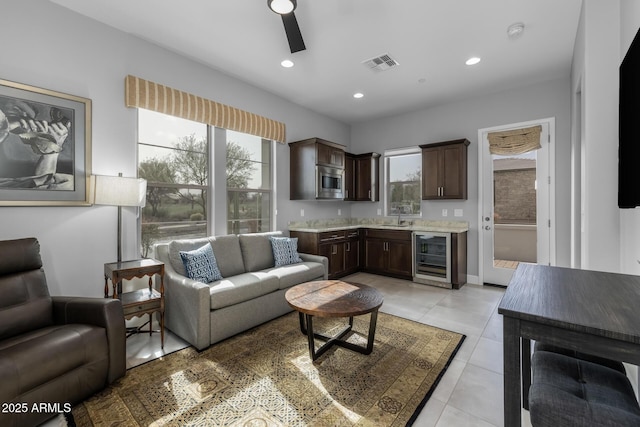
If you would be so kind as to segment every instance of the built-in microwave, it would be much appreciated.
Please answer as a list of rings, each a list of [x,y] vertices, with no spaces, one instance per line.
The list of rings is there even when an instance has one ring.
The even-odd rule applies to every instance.
[[[344,170],[342,169],[323,166],[316,166],[316,199],[344,199]]]

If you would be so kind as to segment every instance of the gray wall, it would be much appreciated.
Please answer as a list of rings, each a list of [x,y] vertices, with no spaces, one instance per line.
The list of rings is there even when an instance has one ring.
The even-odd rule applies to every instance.
[[[575,45],[571,76],[572,101],[574,113],[573,132],[575,138],[580,138],[575,143],[581,147],[582,177],[573,177],[581,182],[575,187],[581,191],[581,225],[580,248],[574,248],[580,251],[580,268],[608,271],[620,271],[620,217],[617,203],[618,98],[618,69],[620,61],[620,1],[603,2],[598,0],[584,0]],[[577,213],[573,218],[580,219]]]
[[[640,274],[640,238],[640,209],[621,209],[620,214],[620,266],[621,272],[631,274]],[[620,60],[621,62],[628,49],[640,26],[640,3],[636,0],[622,0],[620,14],[621,18],[620,39]]]
[[[350,130],[349,126],[310,111],[269,93],[127,34],[101,24],[46,1],[39,1],[36,9],[32,2],[13,1],[3,4],[0,38],[4,41],[0,63],[0,78],[89,98],[93,101],[93,170],[94,174],[136,176],[136,111],[124,106],[124,76],[131,74],[259,114],[286,123],[289,141],[315,136],[345,144],[349,142]],[[116,208],[108,206],[86,207],[0,207],[0,239],[7,239],[34,236],[41,241],[44,263],[52,294],[101,296],[103,283],[103,264],[116,259]],[[276,149],[277,163],[276,177],[278,188],[277,202],[278,214],[276,228],[284,228],[291,217],[292,203],[288,201],[288,146],[279,144]],[[124,208],[124,229],[123,259],[138,258],[135,211]],[[333,214],[333,209],[313,205],[308,214],[323,217]],[[215,215],[218,219],[225,214],[225,205],[216,205]],[[224,181],[216,180],[215,186],[224,188]]]
[[[426,143],[466,138],[470,141],[468,161],[468,201],[422,201],[423,219],[443,220],[441,213],[443,208],[447,208],[450,220],[461,219],[468,221],[470,225],[468,237],[468,274],[478,276],[478,130],[485,128],[551,117],[555,117],[556,123],[555,171],[556,181],[555,213],[556,217],[556,263],[564,267],[569,264],[570,182],[570,88],[569,69],[566,76],[560,78],[485,96],[472,98],[436,107],[387,118],[352,125],[351,145],[354,152],[376,151],[382,153],[385,149],[407,147]],[[352,216],[372,217],[377,215],[377,209],[384,207],[381,203],[356,204],[352,205]],[[464,216],[458,219],[451,216],[454,208],[463,209]]]

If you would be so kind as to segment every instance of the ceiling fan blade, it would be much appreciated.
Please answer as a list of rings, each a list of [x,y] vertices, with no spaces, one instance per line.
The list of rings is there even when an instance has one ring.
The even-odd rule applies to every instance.
[[[290,46],[291,54],[299,51],[306,50],[306,46],[305,45],[298,25],[297,20],[293,12],[292,12],[285,15],[281,15],[287,37]]]

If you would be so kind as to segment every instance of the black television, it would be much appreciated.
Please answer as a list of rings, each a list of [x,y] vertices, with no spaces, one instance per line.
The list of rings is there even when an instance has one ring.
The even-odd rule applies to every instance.
[[[619,77],[619,139],[618,162],[618,208],[634,208],[640,205],[640,29],[631,44],[620,66]]]

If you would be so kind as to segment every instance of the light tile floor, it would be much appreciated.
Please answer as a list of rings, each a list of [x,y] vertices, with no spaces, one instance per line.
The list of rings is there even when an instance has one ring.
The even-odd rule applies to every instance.
[[[434,326],[465,334],[466,339],[429,400],[414,423],[415,427],[503,427],[503,393],[502,316],[497,313],[497,307],[504,293],[504,288],[468,284],[456,291],[418,284],[408,281],[364,273],[357,273],[345,279],[370,285],[383,292],[385,299],[380,311]],[[523,426],[530,426],[528,412],[523,410]]]
[[[463,344],[414,424],[417,427],[503,427],[502,316],[497,313],[497,307],[504,293],[504,288],[468,284],[457,290],[450,290],[367,273],[357,273],[343,279],[367,284],[380,290],[386,297],[380,311],[467,335]],[[167,330],[164,349],[160,349],[160,338],[158,334],[145,333],[132,336],[127,341],[127,368],[135,366],[188,346],[183,340]],[[528,412],[523,410],[523,426],[530,426]]]

